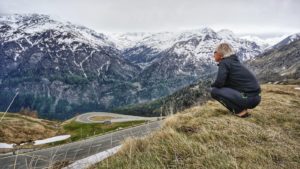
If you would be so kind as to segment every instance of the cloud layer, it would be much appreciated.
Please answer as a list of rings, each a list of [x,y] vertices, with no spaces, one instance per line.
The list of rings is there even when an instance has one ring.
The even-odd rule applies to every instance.
[[[144,31],[159,31],[174,30],[191,29],[208,26],[218,30],[224,28],[230,29],[237,33],[254,33],[258,34],[271,33],[290,33],[300,31],[300,22],[298,21],[300,17],[300,1],[296,0],[251,0],[247,1],[241,0],[211,0],[207,1],[201,0],[29,0],[8,0],[5,2],[0,0],[0,13],[4,14],[17,13],[35,13],[48,14],[56,18],[70,21],[75,23],[84,25],[99,31],[106,32],[121,32]]]

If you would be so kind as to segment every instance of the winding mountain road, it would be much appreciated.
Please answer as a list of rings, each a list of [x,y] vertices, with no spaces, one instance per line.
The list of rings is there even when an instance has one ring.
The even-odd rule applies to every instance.
[[[107,134],[99,136],[76,142],[71,143],[49,148],[31,152],[9,156],[4,157],[0,158],[0,169],[17,169],[36,168],[34,169],[50,168],[54,163],[65,161],[69,162],[73,162],[106,150],[121,144],[123,140],[129,137],[141,137],[146,135],[150,133],[155,130],[159,129],[162,123],[162,121],[149,122],[149,123],[134,127],[125,129]]]

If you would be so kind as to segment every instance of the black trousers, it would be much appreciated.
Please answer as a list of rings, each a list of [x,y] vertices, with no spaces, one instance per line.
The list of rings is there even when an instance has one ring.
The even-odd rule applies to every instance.
[[[217,88],[213,87],[211,90],[211,96],[222,104],[230,111],[236,114],[241,112],[246,109],[252,109],[257,106],[260,102],[261,101],[261,97],[259,95],[253,96],[247,96],[247,94],[240,93],[240,92],[231,88],[227,88],[225,87],[221,88]]]

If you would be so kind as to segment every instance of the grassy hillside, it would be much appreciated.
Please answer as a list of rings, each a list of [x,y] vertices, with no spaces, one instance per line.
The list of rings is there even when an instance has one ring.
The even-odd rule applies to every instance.
[[[14,113],[7,113],[3,119],[0,123],[0,142],[11,143],[15,143],[17,144],[34,140],[51,137],[57,135],[55,134],[59,134],[58,131],[60,124],[59,122],[40,119],[30,117]],[[2,117],[3,113],[0,113],[0,117]]]
[[[84,123],[76,122],[74,118],[68,120],[63,122],[51,121],[42,119],[34,118],[27,116],[22,115],[15,113],[7,113],[0,124],[0,142],[9,143],[13,143],[18,144],[51,137],[58,135],[65,134],[70,134],[71,136],[70,138],[65,140],[49,144],[49,146],[55,145],[62,144],[88,138],[89,137],[102,134],[129,127],[141,124],[147,122],[143,120],[137,121],[120,122],[116,122],[111,124],[93,123]],[[0,113],[0,118],[2,117],[3,113]],[[31,147],[29,145],[25,147]]]
[[[252,117],[243,119],[230,115],[222,105],[215,101],[209,101],[202,106],[196,106],[183,111],[166,119],[161,130],[154,133],[144,138],[136,139],[129,139],[125,141],[123,146],[117,154],[90,168],[124,168],[137,169],[142,168],[146,169],[161,168],[231,168],[268,168],[272,169],[281,168],[294,169],[299,168],[300,164],[300,90],[295,90],[296,85],[262,85],[262,101],[260,105],[251,111]]]

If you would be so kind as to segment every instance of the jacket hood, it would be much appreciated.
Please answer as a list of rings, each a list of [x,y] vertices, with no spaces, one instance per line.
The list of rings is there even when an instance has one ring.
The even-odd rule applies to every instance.
[[[230,60],[234,60],[239,62],[239,59],[237,55],[233,54],[234,55],[231,55],[222,59],[220,62],[225,62],[223,61],[228,60],[226,62]],[[220,63],[217,63],[217,65],[218,67]]]
[[[236,54],[232,54],[234,55],[231,55],[227,57],[223,58],[224,59],[231,59],[239,61],[239,59],[237,55]]]

